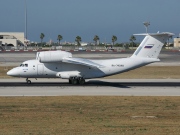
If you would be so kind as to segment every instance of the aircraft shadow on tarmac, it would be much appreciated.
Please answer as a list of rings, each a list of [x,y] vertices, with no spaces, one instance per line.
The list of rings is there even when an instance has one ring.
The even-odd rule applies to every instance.
[[[44,87],[42,86],[51,87],[59,86],[70,87],[92,87],[96,86],[101,87],[112,87],[123,88],[140,87],[180,87],[180,82],[110,82],[95,80],[89,80],[91,81],[87,81],[85,85],[74,85],[64,82],[33,82],[30,84],[25,83],[27,82],[0,82],[0,87]]]

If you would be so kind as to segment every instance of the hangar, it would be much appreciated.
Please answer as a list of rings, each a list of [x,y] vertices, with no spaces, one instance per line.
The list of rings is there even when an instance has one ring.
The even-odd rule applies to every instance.
[[[174,47],[176,48],[180,48],[180,37],[176,37],[178,38],[174,38]]]
[[[18,46],[24,46],[25,40],[24,36],[24,32],[0,32],[0,41],[3,47],[4,45],[17,47]]]

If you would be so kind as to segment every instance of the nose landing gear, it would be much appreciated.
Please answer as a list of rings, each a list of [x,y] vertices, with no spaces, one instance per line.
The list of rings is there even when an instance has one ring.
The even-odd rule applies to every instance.
[[[26,80],[27,84],[31,84],[31,80],[27,80],[29,79],[27,77]]]

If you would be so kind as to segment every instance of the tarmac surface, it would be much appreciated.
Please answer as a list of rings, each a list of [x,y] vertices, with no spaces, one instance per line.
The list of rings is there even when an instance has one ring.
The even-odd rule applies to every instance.
[[[40,79],[36,80],[31,78],[32,84],[27,84],[23,78],[19,78],[17,79],[0,79],[0,96],[180,96],[180,79],[93,79],[87,80],[86,84],[84,85],[72,85],[67,82],[67,80],[59,79]]]
[[[180,96],[180,79],[92,79],[87,81],[85,85],[70,85],[67,80],[57,79],[40,79],[36,80],[31,78],[32,84],[26,84],[25,79],[19,78],[12,79],[0,79],[0,96]],[[32,59],[35,59],[36,53],[34,52],[28,52],[22,53],[16,52],[12,53],[12,52],[7,53],[0,52],[0,66],[18,66],[24,61]],[[130,57],[134,51],[120,52],[87,52],[81,51],[79,52],[72,52],[73,57],[77,57],[95,59],[104,59],[119,58]],[[162,51],[159,57],[161,62],[154,63],[147,66],[180,66],[180,51],[174,51],[176,52],[168,51]]]

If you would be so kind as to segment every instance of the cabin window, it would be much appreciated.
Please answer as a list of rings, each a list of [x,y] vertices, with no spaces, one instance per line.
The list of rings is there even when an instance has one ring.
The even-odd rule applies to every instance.
[[[26,68],[27,66],[28,68],[28,64],[24,64]]]

